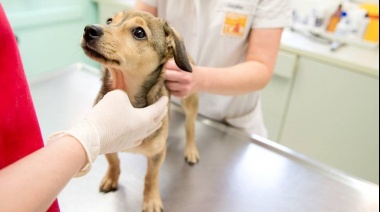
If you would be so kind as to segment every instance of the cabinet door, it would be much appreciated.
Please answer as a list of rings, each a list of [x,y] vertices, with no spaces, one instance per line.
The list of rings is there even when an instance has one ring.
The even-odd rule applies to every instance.
[[[295,78],[294,87],[281,139],[281,143],[306,155],[356,176],[378,183],[379,179],[379,85],[378,78],[373,78],[308,59],[300,58],[297,74]]]
[[[262,96],[262,101],[264,120],[266,126],[268,131],[268,139],[275,141],[279,141],[280,134],[283,123],[284,114],[288,103],[294,71],[297,60],[297,56],[294,54],[282,51],[279,52],[273,76],[270,82],[267,86],[263,91]]]
[[[29,28],[16,30],[15,34],[17,35],[19,42],[19,49],[25,69],[27,77],[32,77],[41,76],[50,72],[57,70],[84,59],[84,55],[80,47],[79,41],[82,35],[84,26],[78,23],[61,23],[54,26]]]
[[[7,8],[10,22],[15,34],[18,39],[18,46],[26,74],[28,78],[40,77],[64,68],[78,62],[84,62],[92,64],[96,64],[84,55],[83,51],[80,46],[80,40],[82,36],[84,28],[86,24],[95,22],[95,11],[90,2],[67,3],[58,1],[52,2],[53,6],[48,6],[50,3],[45,6],[25,1],[15,3],[13,8],[10,3]]]

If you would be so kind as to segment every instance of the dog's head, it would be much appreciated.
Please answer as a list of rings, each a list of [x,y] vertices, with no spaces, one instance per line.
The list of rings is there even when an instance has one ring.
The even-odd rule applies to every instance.
[[[108,68],[117,68],[127,72],[123,74],[134,76],[136,72],[148,72],[146,73],[137,73],[140,75],[146,75],[155,70],[169,59],[173,57],[177,65],[182,69],[190,72],[192,71],[184,45],[181,36],[163,20],[155,17],[148,13],[133,11],[118,12],[114,17],[108,19],[106,25],[90,25],[85,27],[81,44],[82,47],[87,56]]]

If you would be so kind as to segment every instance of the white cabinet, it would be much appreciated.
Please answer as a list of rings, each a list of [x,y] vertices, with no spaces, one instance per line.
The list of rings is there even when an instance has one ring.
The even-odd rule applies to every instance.
[[[92,64],[80,48],[80,40],[82,36],[85,25],[96,21],[96,12],[95,7],[88,2],[84,1],[63,1],[15,1],[4,1],[4,8],[6,12],[13,30],[18,39],[18,45],[26,75],[28,79],[37,78],[50,74],[78,62],[84,62]]]
[[[282,128],[285,116],[286,109],[289,101],[295,68],[297,61],[297,57],[295,54],[282,51],[278,55],[277,61],[272,79],[271,81],[263,91],[262,96],[263,113],[264,117],[265,124],[268,130],[268,138],[273,141],[279,141]]]
[[[376,183],[379,181],[379,85],[378,78],[360,74],[352,71],[301,57],[298,62],[294,83],[288,108],[281,131],[280,143],[315,159],[354,175]]]

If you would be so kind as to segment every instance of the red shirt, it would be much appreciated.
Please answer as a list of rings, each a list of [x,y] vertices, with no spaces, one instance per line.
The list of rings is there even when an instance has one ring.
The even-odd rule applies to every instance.
[[[0,169],[1,169],[35,151],[44,146],[42,136],[27,82],[15,37],[1,4],[0,2]],[[53,212],[60,211],[56,200],[47,211]]]

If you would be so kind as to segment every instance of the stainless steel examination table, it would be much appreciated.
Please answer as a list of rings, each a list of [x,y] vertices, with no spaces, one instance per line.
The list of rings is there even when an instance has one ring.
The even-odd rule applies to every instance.
[[[258,138],[254,139],[247,135],[234,129],[221,125],[200,117],[196,124],[196,141],[201,157],[200,162],[194,166],[189,166],[184,160],[185,135],[184,130],[184,116],[178,107],[173,106],[171,112],[167,156],[161,170],[160,177],[160,192],[166,212],[251,212],[255,211],[264,212],[320,212],[335,211],[340,212],[379,211],[379,186],[356,179],[308,159],[273,142]],[[62,192],[59,197],[60,206],[62,211],[141,211],[146,159],[140,155],[123,153],[119,155],[121,161],[121,173],[118,191],[107,194],[98,193],[98,186],[107,168],[107,161],[101,156],[95,161],[92,171],[86,176],[72,180]],[[57,130],[68,127],[86,111],[90,108],[99,86],[99,77],[79,68],[74,71],[65,71],[59,76],[46,81],[38,81],[30,86],[44,137]],[[72,66],[73,70],[82,66]]]

